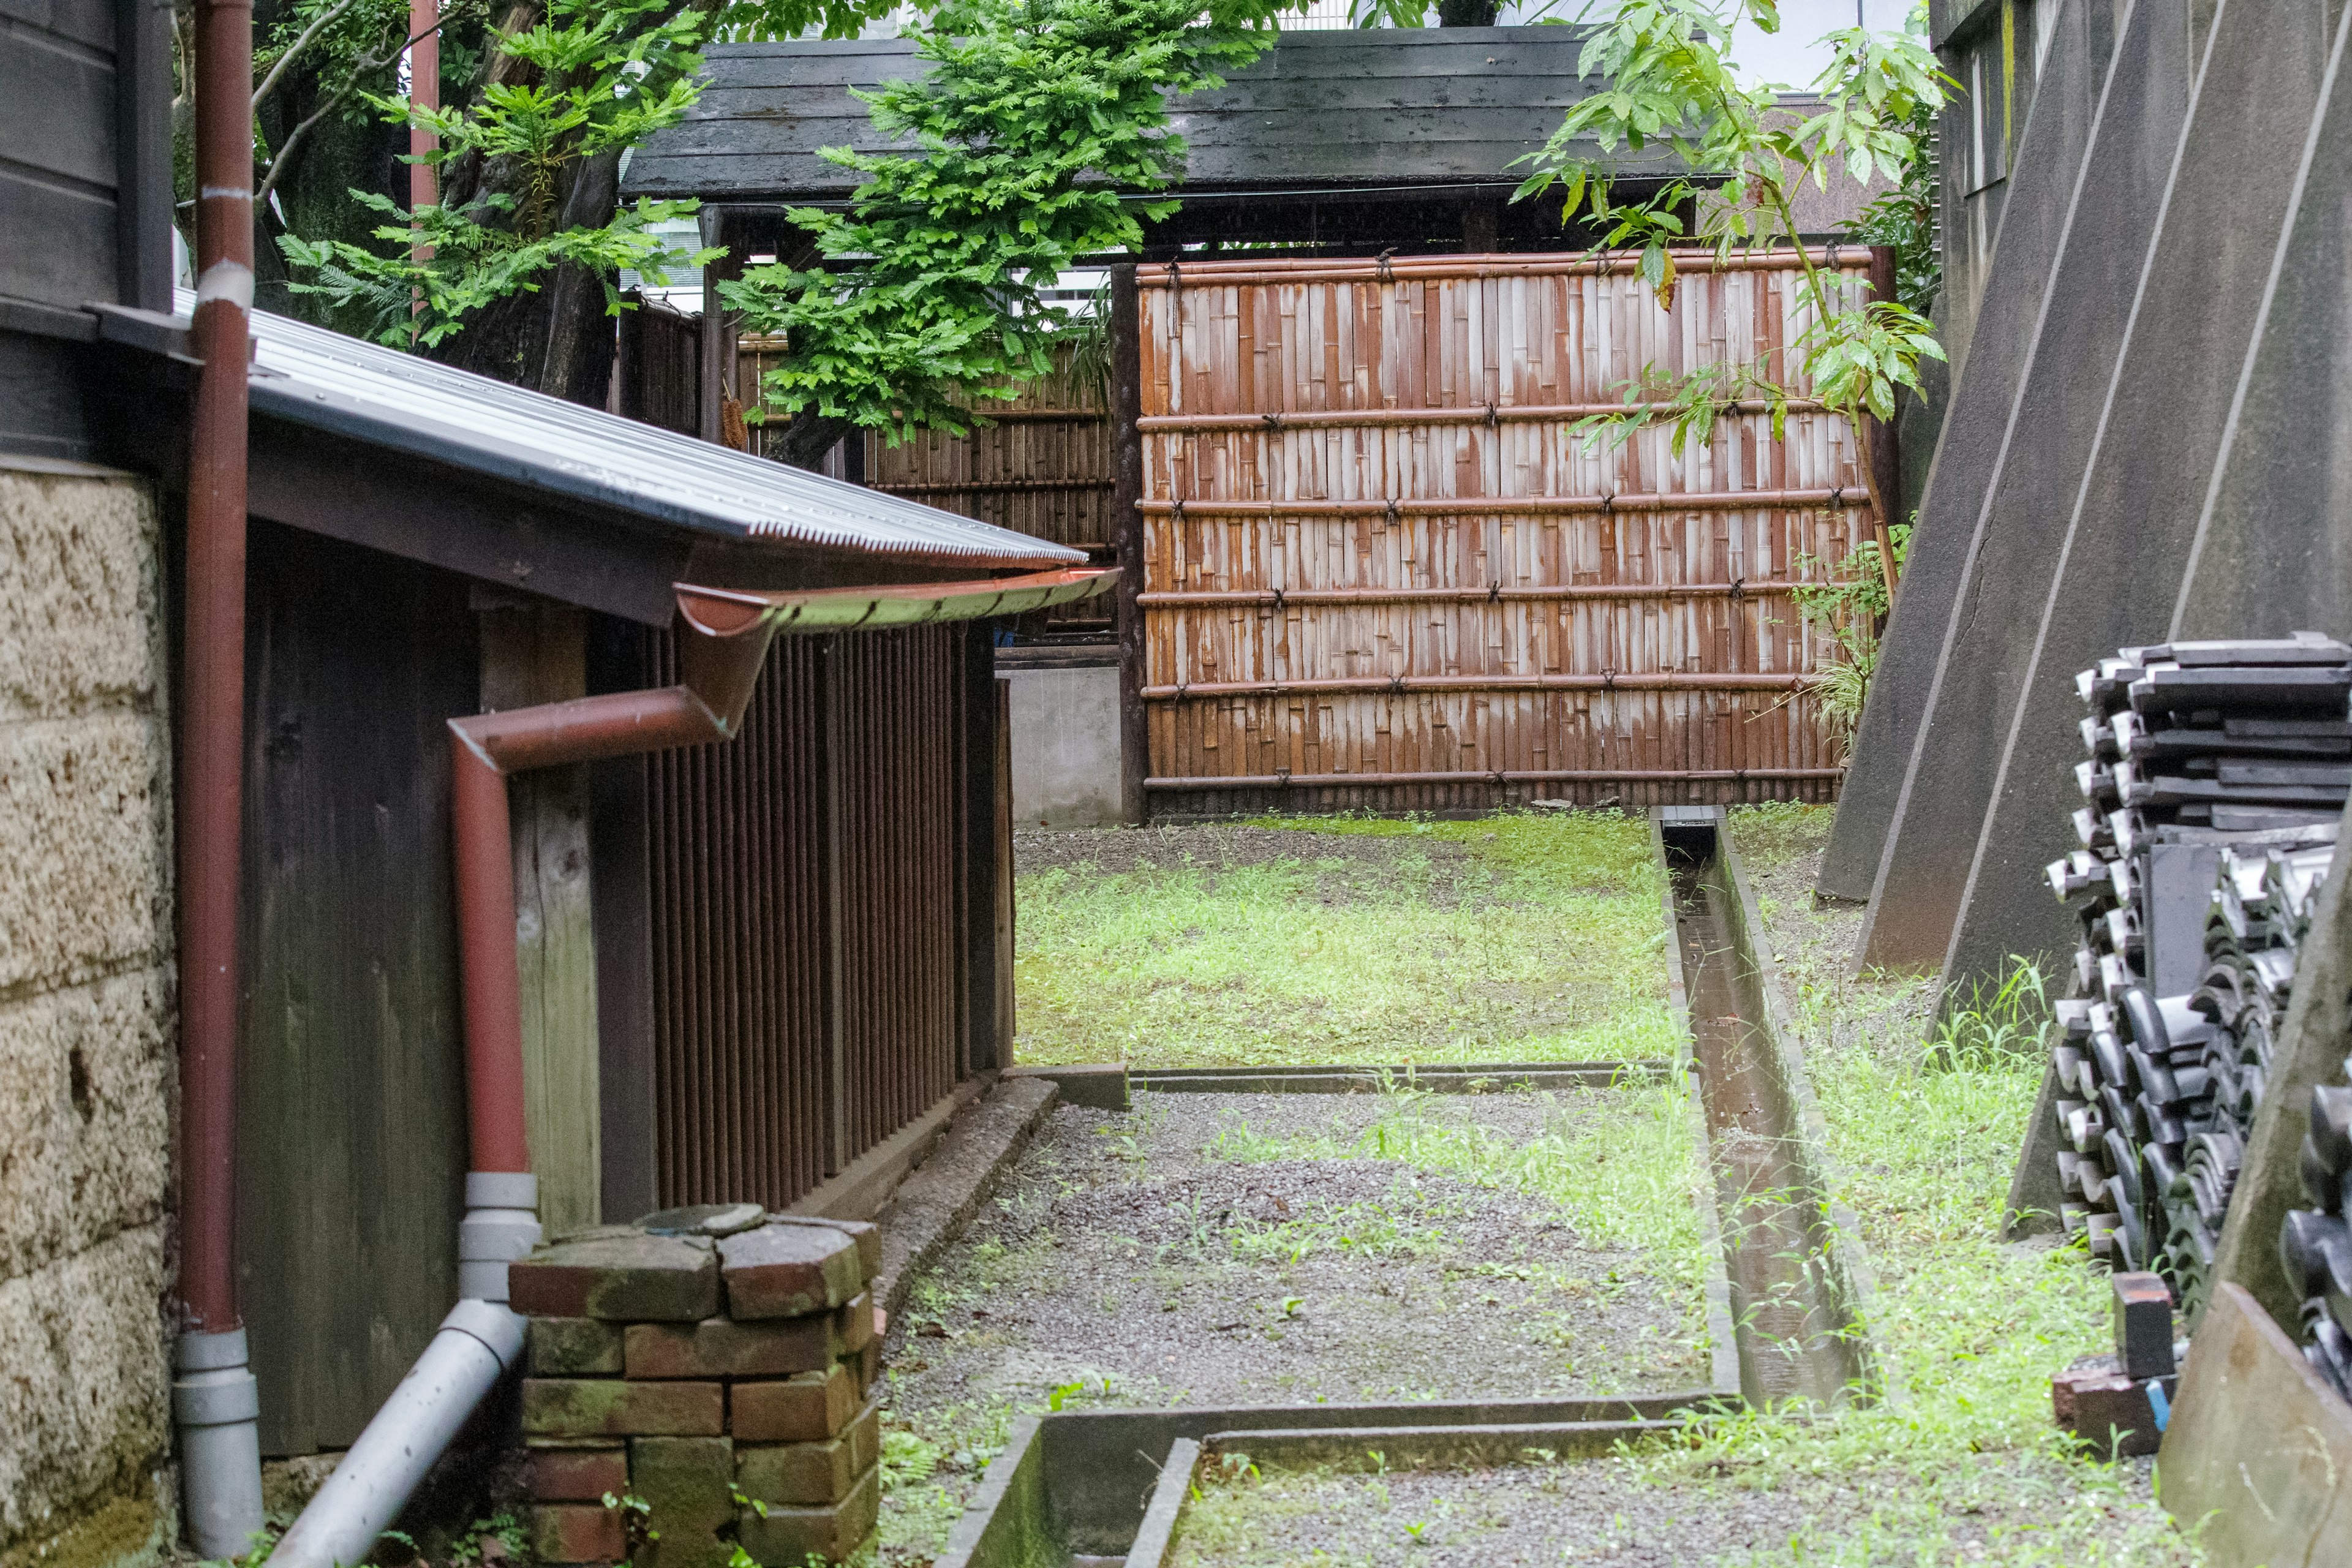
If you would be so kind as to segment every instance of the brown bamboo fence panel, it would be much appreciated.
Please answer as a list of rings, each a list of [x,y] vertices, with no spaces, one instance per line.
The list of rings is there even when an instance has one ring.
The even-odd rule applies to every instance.
[[[1788,588],[1811,561],[1839,561],[1873,525],[1855,436],[1846,419],[1801,400],[1777,440],[1761,407],[1742,407],[1677,457],[1664,426],[1641,429],[1612,449],[1572,429],[1644,375],[1762,360],[1787,384],[1786,348],[1801,329],[1790,254],[1718,270],[1687,260],[1670,310],[1626,268],[1567,258],[1431,258],[1392,262],[1232,262],[1140,268],[1144,675],[1155,814],[1293,808],[1465,809],[1529,797],[1633,805],[1832,796],[1841,762],[1801,685],[1833,651],[1796,613]],[[1852,247],[1821,258],[1859,296],[1868,251]]]
[[[1014,400],[983,405],[988,423],[963,436],[928,430],[894,447],[877,435],[866,437],[863,478],[869,485],[946,510],[1085,551],[1098,563],[1113,557],[1111,436],[1099,379],[1075,372],[1066,350],[1054,374],[1024,384]],[[1023,629],[1063,634],[1109,631],[1106,600],[1055,606]],[[749,387],[782,351],[769,340],[747,340],[740,384]]]

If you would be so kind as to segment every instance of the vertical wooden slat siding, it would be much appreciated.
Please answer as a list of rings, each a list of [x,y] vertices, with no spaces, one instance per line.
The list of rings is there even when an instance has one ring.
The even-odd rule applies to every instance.
[[[781,1206],[824,1178],[820,1053],[824,1036],[818,864],[816,690],[819,649],[810,638],[778,640],[735,742],[656,754],[649,762],[648,803],[657,1190],[663,1204],[749,1200]],[[646,682],[675,679],[675,657],[668,637],[653,637]]]
[[[961,1074],[956,951],[965,906],[957,863],[962,705],[957,700],[959,626],[778,640],[737,742],[657,755],[650,763],[649,796],[657,1187],[663,1204],[743,1201],[784,1205],[949,1093]],[[824,826],[820,816],[820,679],[835,711],[838,868],[831,901],[842,928],[839,1002],[848,1139],[837,1152],[830,1142]],[[650,683],[675,678],[669,639],[657,637],[645,676]]]
[[[1377,263],[1319,265],[1315,279],[1272,281],[1250,262],[1183,264],[1171,289],[1162,268],[1145,268],[1140,330],[1144,417],[1385,411],[1395,423],[1145,430],[1143,499],[1149,502],[1461,501],[1460,510],[1312,516],[1145,512],[1144,592],[1469,589],[1482,596],[1463,601],[1147,605],[1145,687],[1299,682],[1305,690],[1156,697],[1148,710],[1155,811],[1227,812],[1282,802],[1308,808],[1445,809],[1489,806],[1500,796],[1656,802],[1832,797],[1840,758],[1818,731],[1810,696],[1783,690],[1478,689],[1482,678],[1543,676],[1810,676],[1833,653],[1825,636],[1801,623],[1785,592],[1533,600],[1499,597],[1511,590],[1604,584],[1656,587],[1781,582],[1842,558],[1871,528],[1856,442],[1847,420],[1820,410],[1791,412],[1778,441],[1766,414],[1730,415],[1678,457],[1664,426],[1638,430],[1613,450],[1577,437],[1570,417],[1413,421],[1412,411],[1614,405],[1646,368],[1666,375],[1758,359],[1801,397],[1785,347],[1803,330],[1790,258],[1784,268],[1684,275],[1671,311],[1636,278],[1592,272],[1492,276],[1384,276]],[[1517,499],[1664,493],[1710,497],[1688,510],[1528,512]],[[1314,690],[1317,680],[1460,678],[1465,690]],[[1845,506],[1738,505],[1711,498],[1783,490],[1852,491]],[[1860,292],[1867,251],[1837,258],[1844,286]],[[1510,773],[1671,775],[1496,781]],[[1345,774],[1390,775],[1356,786]]]

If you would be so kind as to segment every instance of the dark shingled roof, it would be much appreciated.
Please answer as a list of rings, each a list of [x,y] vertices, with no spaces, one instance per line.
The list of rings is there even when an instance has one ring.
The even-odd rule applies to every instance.
[[[1413,191],[1516,184],[1528,171],[1514,163],[1544,144],[1570,106],[1595,89],[1576,69],[1586,30],[1564,26],[1292,32],[1222,89],[1181,100],[1173,118],[1191,148],[1184,192],[1331,189]],[[623,180],[625,196],[697,197],[730,202],[838,202],[856,187],[854,174],[816,156],[822,147],[887,150],[852,90],[925,69],[904,40],[713,45],[705,51],[708,86],[689,117],[634,152]],[[1671,167],[1655,153],[1620,161],[1625,170]]]

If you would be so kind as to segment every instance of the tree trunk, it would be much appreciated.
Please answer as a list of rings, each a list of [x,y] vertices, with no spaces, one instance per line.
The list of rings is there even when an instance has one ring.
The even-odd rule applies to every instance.
[[[1497,24],[1499,0],[1438,0],[1439,26],[1446,27],[1478,26],[1492,26]]]
[[[517,291],[481,309],[435,356],[453,365],[594,407],[605,404],[616,338],[599,278],[568,264],[547,275],[537,291]],[[556,222],[558,227],[599,226],[610,221],[615,209],[619,153],[615,151],[577,163]]]
[[[844,438],[859,428],[848,419],[804,412],[793,416],[780,433],[771,436],[766,445],[766,455],[794,467],[814,471],[820,468],[827,453]]]

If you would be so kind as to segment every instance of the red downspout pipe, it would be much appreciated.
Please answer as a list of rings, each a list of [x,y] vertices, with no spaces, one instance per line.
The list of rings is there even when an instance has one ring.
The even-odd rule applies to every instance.
[[[679,685],[451,719],[453,845],[466,1047],[469,1163],[459,1242],[460,1300],[418,1362],[271,1553],[272,1568],[331,1568],[362,1560],[484,1396],[522,1358],[523,1322],[508,1309],[508,1264],[534,1247],[540,1236],[526,1121],[508,776],[516,772],[729,740],[737,732],[773,637],[782,629],[824,630],[1007,614],[1102,592],[1117,573],[1074,569],[986,582],[767,594],[677,587]]]
[[[679,685],[452,719],[453,835],[467,1058],[471,1184],[529,1173],[510,824],[505,780],[512,773],[730,740],[738,731],[774,634],[785,630],[824,631],[989,616],[1099,594],[1116,582],[1117,570],[1070,568],[979,582],[769,593],[677,586]],[[504,1301],[504,1263],[529,1247],[519,1230],[507,1229],[496,1239],[461,1240],[461,1277],[473,1282],[462,1293]],[[502,1183],[507,1194],[531,1193],[529,1201],[475,1206],[534,1206],[535,1190]]]
[[[192,335],[203,365],[194,408],[187,509],[178,842],[181,1010],[180,1290],[184,1331],[176,1348],[175,1415],[180,1431],[188,1533],[199,1555],[216,1559],[247,1552],[262,1522],[255,1390],[240,1318],[234,1256],[238,937],[247,501],[247,331],[254,283],[251,0],[197,0],[194,45],[197,296]]]
[[[471,1170],[478,1173],[527,1173],[531,1169],[524,1118],[524,1082],[508,774],[557,765],[632,755],[730,739],[739,726],[775,628],[773,619],[748,607],[729,625],[679,616],[682,684],[451,720],[454,848],[466,1040]]]

